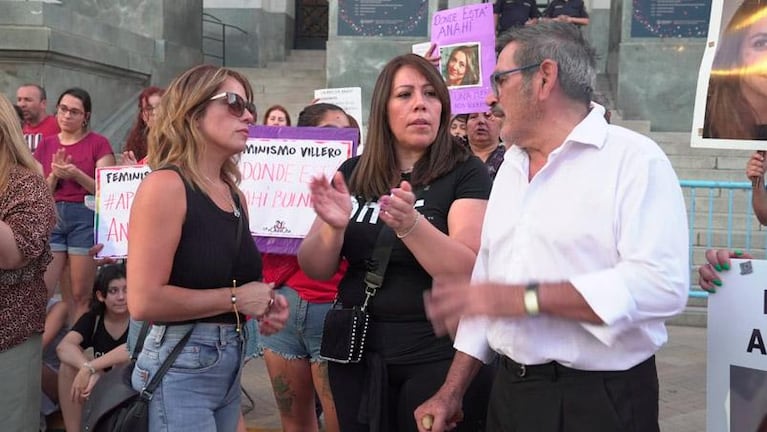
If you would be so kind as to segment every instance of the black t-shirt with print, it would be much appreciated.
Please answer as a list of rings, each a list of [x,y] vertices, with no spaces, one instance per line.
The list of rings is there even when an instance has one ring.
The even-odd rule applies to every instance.
[[[450,340],[442,337],[435,345],[435,337],[425,315],[422,292],[431,288],[432,279],[401,240],[395,239],[382,287],[368,305],[373,321],[392,324],[379,327],[378,337],[374,332],[371,343],[374,348],[378,338],[386,342],[386,350],[394,353],[393,357],[414,357],[420,350],[413,347],[424,346],[428,350],[442,346],[440,356],[451,355]],[[418,190],[415,207],[427,221],[444,233],[448,234],[448,213],[454,200],[466,198],[487,200],[492,185],[486,168],[479,158],[472,156],[465,161],[458,164],[452,171]],[[372,255],[380,230],[384,224],[378,217],[379,209],[377,202],[368,202],[360,197],[354,197],[350,222],[346,230],[341,253],[349,261],[349,268],[339,285],[339,298],[344,306],[361,305],[364,300],[364,277],[367,270],[367,263]],[[358,161],[358,157],[346,161],[339,169],[347,180],[349,178]]]
[[[118,339],[114,339],[105,328],[103,315],[99,316],[96,312],[90,311],[80,317],[71,330],[81,334],[83,340],[80,345],[83,350],[93,346],[94,358],[97,358],[107,353],[127,341],[128,329],[127,325],[125,331]],[[98,316],[98,323],[96,322]]]

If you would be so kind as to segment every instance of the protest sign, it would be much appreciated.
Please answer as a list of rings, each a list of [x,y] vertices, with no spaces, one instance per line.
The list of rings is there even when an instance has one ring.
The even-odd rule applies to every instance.
[[[767,150],[767,120],[763,102],[767,96],[767,52],[759,42],[767,30],[767,3],[760,0],[712,0],[707,41],[699,71],[691,135],[692,147]]]
[[[341,163],[355,154],[358,136],[356,129],[349,128],[271,127],[256,126],[250,128],[250,136],[240,160],[239,166],[242,173],[242,181],[240,185],[248,203],[250,229],[261,252],[295,254],[302,238],[306,235],[315,217],[308,185],[312,178],[324,175],[330,180]]]
[[[432,22],[432,41],[439,47],[440,59],[440,70],[449,88],[451,100],[451,115],[488,111],[485,99],[491,90],[490,79],[495,63],[495,35],[492,3],[482,3],[435,12]]]
[[[314,97],[318,102],[335,104],[344,110],[345,112],[353,117],[361,127],[363,126],[361,88],[359,87],[349,87],[345,88],[336,88],[316,89],[314,92]]]
[[[707,410],[707,431],[712,432],[749,432],[765,430],[767,426],[767,346],[765,342],[767,332],[767,260],[732,260],[732,270],[720,273],[723,284],[716,294],[709,295],[708,303]]]
[[[139,185],[143,179],[151,171],[148,166],[114,166],[110,167],[97,168],[95,173],[96,187],[96,203],[94,227],[95,243],[102,243],[104,247],[97,257],[106,257],[123,258],[127,256],[128,235],[128,224],[132,202]]]
[[[430,42],[420,42],[422,43],[417,43],[412,45],[411,48],[411,52],[420,56],[425,57],[428,52],[430,48],[432,43]]]

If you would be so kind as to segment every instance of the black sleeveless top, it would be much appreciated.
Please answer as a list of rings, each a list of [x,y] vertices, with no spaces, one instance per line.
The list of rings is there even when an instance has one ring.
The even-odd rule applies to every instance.
[[[249,282],[262,280],[262,266],[261,257],[250,234],[248,219],[237,196],[233,193],[232,198],[240,209],[241,225],[241,240],[239,245],[235,246],[240,219],[232,213],[222,210],[205,194],[184,181],[186,197],[187,208],[180,239],[177,247],[169,280],[169,284],[190,289],[212,289],[232,286],[235,279],[238,287]],[[196,322],[236,323],[236,317],[232,312],[222,314],[195,320]],[[175,167],[164,168],[179,172]]]

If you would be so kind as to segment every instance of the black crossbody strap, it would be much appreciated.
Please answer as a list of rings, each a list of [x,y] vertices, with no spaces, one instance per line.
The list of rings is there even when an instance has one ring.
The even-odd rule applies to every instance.
[[[362,306],[362,312],[366,311],[371,298],[375,296],[376,292],[382,287],[385,273],[389,263],[393,246],[396,239],[394,230],[387,225],[384,224],[379,232],[374,250],[369,262],[369,268],[365,276],[365,293],[366,297]],[[416,201],[418,201],[421,190],[416,192]]]
[[[189,339],[195,327],[193,325],[176,345],[172,351],[163,363],[158,371],[152,378],[147,386],[141,390],[140,395],[141,398],[147,400],[151,400],[154,392],[161,382],[163,377],[179,355]]]
[[[143,323],[135,345],[130,357],[132,361],[135,361],[142,350],[147,335],[151,324],[147,321],[144,321]]]
[[[381,288],[386,270],[390,259],[393,246],[396,237],[394,231],[388,225],[383,225],[378,235],[376,245],[369,262],[369,269],[366,273],[365,280],[366,295],[370,297],[374,296],[377,290]]]

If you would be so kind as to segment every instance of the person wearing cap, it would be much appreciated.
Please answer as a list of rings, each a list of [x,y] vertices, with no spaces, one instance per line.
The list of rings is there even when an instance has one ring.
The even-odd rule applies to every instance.
[[[502,33],[512,27],[521,26],[540,17],[541,15],[534,0],[496,0],[493,6],[493,10],[495,21],[495,27],[498,34]]]

